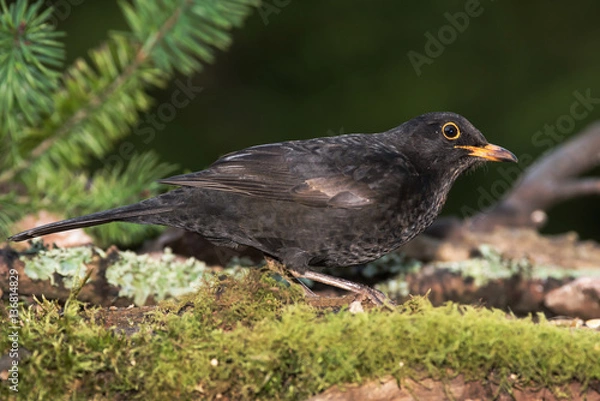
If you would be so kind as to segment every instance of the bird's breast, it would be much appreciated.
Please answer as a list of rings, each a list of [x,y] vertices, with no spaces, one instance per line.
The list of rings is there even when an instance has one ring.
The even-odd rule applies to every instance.
[[[391,245],[394,249],[402,245],[424,231],[435,219],[439,214],[446,200],[450,185],[439,185],[429,180],[424,179],[416,182],[411,186],[400,191],[393,209],[390,210],[389,229],[394,243]]]

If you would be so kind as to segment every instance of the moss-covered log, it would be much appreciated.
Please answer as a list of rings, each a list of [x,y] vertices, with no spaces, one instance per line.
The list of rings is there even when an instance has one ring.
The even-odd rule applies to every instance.
[[[50,301],[20,309],[19,347],[30,352],[19,363],[19,395],[32,399],[217,399],[304,399],[336,386],[367,383],[378,378],[392,377],[400,383],[426,383],[430,379],[451,388],[457,376],[466,382],[479,381],[491,397],[543,389],[557,398],[576,399],[586,395],[591,399],[596,396],[600,377],[600,334],[594,330],[558,327],[537,316],[538,321],[514,318],[501,311],[451,304],[434,308],[426,299],[416,298],[392,312],[380,310],[354,314],[342,309],[337,313],[324,313],[305,304],[299,291],[254,270],[242,278],[223,276],[214,279],[196,294],[178,302],[164,303],[153,312],[142,311],[140,318],[118,322],[107,320],[107,311],[86,307],[71,299],[63,309]],[[7,352],[10,347],[8,324],[0,327],[0,350]],[[0,399],[14,395],[7,386],[1,386]]]

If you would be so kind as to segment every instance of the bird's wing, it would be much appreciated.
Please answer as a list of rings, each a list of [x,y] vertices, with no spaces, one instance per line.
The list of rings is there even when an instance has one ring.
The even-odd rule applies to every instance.
[[[160,181],[161,183],[202,188],[235,193],[266,199],[295,202],[317,207],[360,208],[371,204],[382,195],[381,180],[395,174],[395,179],[401,181],[402,177],[398,177],[398,169],[401,175],[408,171],[403,162],[397,163],[395,155],[373,157],[373,151],[362,147],[352,147],[326,138],[312,141],[296,141],[257,146],[229,154],[216,161],[207,169],[199,172],[172,177]],[[390,159],[396,160],[393,164]]]

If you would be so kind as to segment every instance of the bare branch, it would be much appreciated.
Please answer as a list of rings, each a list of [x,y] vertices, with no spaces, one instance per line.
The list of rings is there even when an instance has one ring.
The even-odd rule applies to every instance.
[[[546,221],[546,211],[556,204],[575,197],[587,195],[600,194],[600,179],[592,178],[576,178],[581,174],[600,164],[600,121],[592,124],[579,134],[542,157],[528,169],[512,190],[499,202],[487,210],[471,218],[468,222],[472,228],[480,230],[487,230],[497,226],[521,226],[540,228]]]

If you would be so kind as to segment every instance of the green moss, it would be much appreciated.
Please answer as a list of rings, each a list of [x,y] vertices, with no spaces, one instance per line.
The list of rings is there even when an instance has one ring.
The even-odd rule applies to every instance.
[[[90,399],[94,393],[97,399],[173,399],[214,398],[218,393],[233,399],[301,399],[339,383],[357,382],[389,374],[399,377],[428,377],[441,378],[460,373],[471,379],[499,378],[505,389],[515,385],[544,386],[556,390],[573,380],[585,383],[600,379],[600,336],[597,332],[556,327],[543,320],[535,325],[531,319],[507,318],[505,312],[452,304],[434,309],[426,299],[416,298],[393,312],[377,310],[355,315],[348,312],[324,313],[305,304],[297,287],[276,281],[263,272],[253,270],[242,277],[223,276],[213,279],[196,294],[177,302],[166,302],[150,315],[137,333],[128,337],[117,330],[99,325],[96,309],[81,310],[77,302],[70,302],[63,314],[54,303],[46,302],[20,311],[24,324],[19,334],[19,343],[33,354],[20,364],[19,396],[30,399]],[[7,351],[9,328],[4,324],[0,330],[0,350]],[[10,392],[4,385],[0,390],[0,398],[5,399]],[[516,382],[505,379],[516,374]]]

